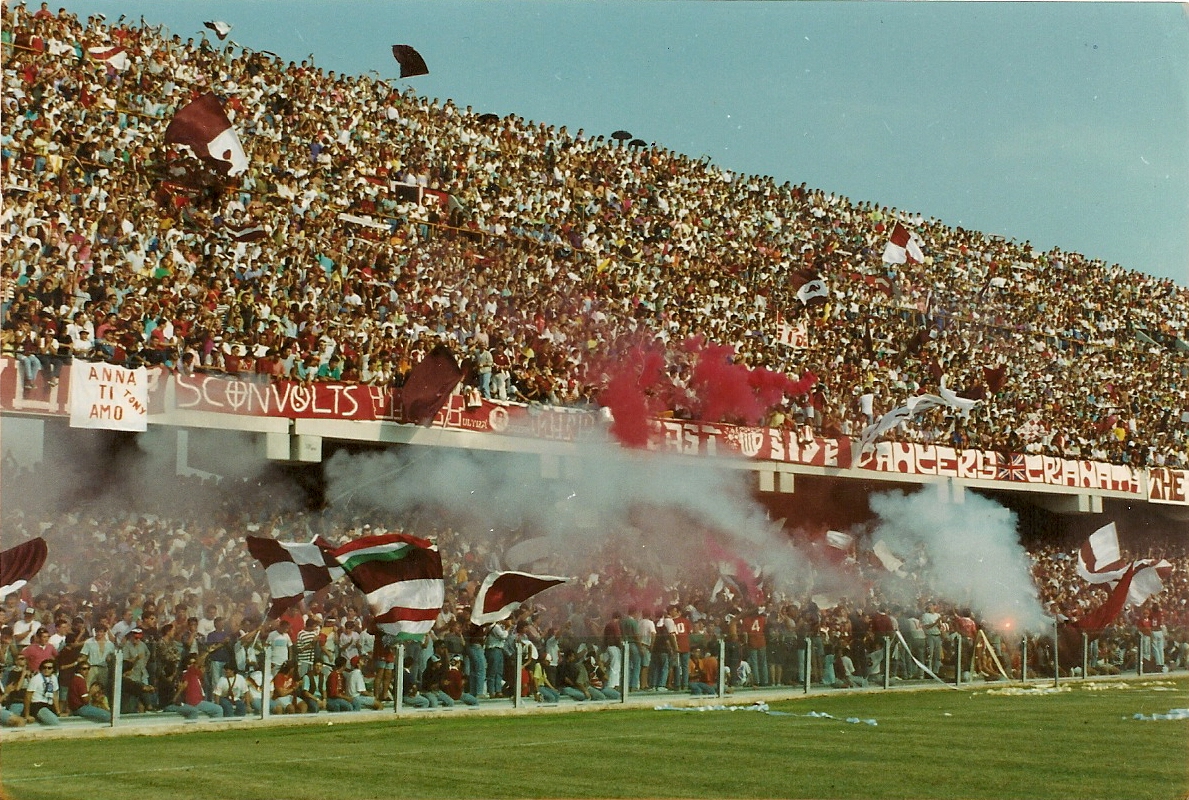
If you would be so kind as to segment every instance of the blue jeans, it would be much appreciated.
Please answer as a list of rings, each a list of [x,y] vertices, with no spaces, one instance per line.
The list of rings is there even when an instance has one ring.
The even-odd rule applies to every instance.
[[[195,705],[184,704],[180,706],[171,706],[165,710],[175,710],[187,719],[195,719],[201,714],[205,715],[212,718],[222,718],[224,714],[223,709],[220,705],[204,700]]]
[[[469,688],[472,694],[481,694],[486,692],[486,660],[483,648],[477,644],[468,644],[467,649],[467,656],[470,667],[469,678]]]
[[[331,698],[327,700],[327,711],[335,713],[344,712],[355,710],[351,702],[341,698]]]
[[[658,688],[663,688],[667,687],[670,669],[671,655],[666,651],[662,651],[653,654],[653,667],[650,676],[650,681],[653,687]]]
[[[16,357],[20,368],[20,375],[26,384],[33,384],[42,367],[41,363],[36,356],[29,354],[21,354]]]
[[[503,649],[499,647],[486,648],[487,668],[487,693],[492,696],[498,696],[503,688],[504,654]]]
[[[748,663],[752,667],[754,683],[758,686],[768,686],[768,676],[767,649],[762,648],[749,648],[748,653]]]
[[[715,689],[708,684],[698,681],[691,681],[689,684],[689,688],[692,695],[707,695],[712,696],[716,694]]]
[[[674,688],[678,690],[684,690],[689,688],[689,660],[690,656],[689,652],[677,653],[677,661],[675,668]]]
[[[76,716],[98,723],[110,724],[112,719],[111,713],[92,705],[88,704],[80,707],[75,712]]]
[[[223,712],[223,716],[227,717],[236,716],[246,716],[246,705],[243,699],[232,700],[228,698],[221,698],[219,702]]]
[[[442,691],[430,690],[423,695],[429,700],[429,707],[434,708],[440,706],[450,708],[454,707],[454,701],[449,695]]]
[[[630,691],[637,691],[640,687],[640,683],[642,664],[640,644],[630,642],[627,646],[628,658],[628,686]]]
[[[939,671],[941,664],[942,651],[943,647],[942,638],[940,634],[928,634],[926,640],[926,657],[925,662],[930,670],[935,674]]]

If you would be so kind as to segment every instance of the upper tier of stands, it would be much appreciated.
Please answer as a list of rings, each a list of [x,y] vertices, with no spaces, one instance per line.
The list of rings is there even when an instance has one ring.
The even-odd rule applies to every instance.
[[[740,362],[821,377],[820,391],[771,410],[771,425],[803,423],[855,437],[865,420],[858,398],[870,392],[876,414],[939,384],[987,396],[967,421],[936,409],[889,435],[904,439],[1146,465],[1188,466],[1189,289],[1058,249],[1049,251],[768,177],[744,175],[655,146],[638,147],[515,117],[500,118],[400,91],[370,76],[347,76],[244,49],[184,41],[159,29],[58,14],[15,13],[3,49],[3,348],[7,355],[88,357],[301,378],[396,382],[438,337],[467,357],[508,363],[513,399],[562,404],[597,402],[607,364],[641,341],[666,347],[669,375],[679,388],[690,374],[689,336],[732,345]],[[239,180],[200,182],[162,136],[175,111],[207,90],[220,96],[251,159]],[[897,220],[917,231],[925,262],[888,266],[880,256]],[[831,296],[827,305],[805,308],[795,295],[808,270],[824,276]],[[86,54],[102,44],[122,47],[132,60],[124,71]],[[782,325],[804,329],[806,346],[793,348],[778,341]],[[252,224],[269,231],[259,242],[234,242],[231,233]],[[1006,368],[1003,388],[988,392],[984,369]]]

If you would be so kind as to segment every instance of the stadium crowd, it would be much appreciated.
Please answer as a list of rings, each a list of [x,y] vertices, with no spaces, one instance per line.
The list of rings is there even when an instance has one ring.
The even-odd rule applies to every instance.
[[[864,542],[833,568],[845,575],[850,594],[825,601],[811,581],[795,590],[724,579],[715,558],[666,582],[654,565],[641,564],[624,541],[611,536],[582,563],[544,555],[530,565],[534,571],[585,576],[540,595],[507,620],[479,627],[469,624],[469,610],[480,582],[490,570],[526,567],[506,557],[531,531],[491,531],[471,515],[443,509],[434,523],[381,511],[308,511],[293,495],[292,484],[278,478],[254,481],[178,479],[176,496],[157,504],[104,497],[38,505],[53,476],[6,465],[0,539],[9,544],[42,534],[52,555],[26,591],[9,595],[0,608],[0,674],[5,724],[55,723],[64,715],[108,722],[118,677],[123,713],[170,712],[187,717],[241,715],[260,710],[264,660],[269,659],[274,713],[362,710],[392,703],[396,643],[373,630],[363,595],[344,579],[275,620],[267,618],[268,590],[262,567],[247,551],[244,533],[306,542],[316,533],[337,544],[372,533],[403,530],[436,540],[445,570],[446,601],[431,634],[406,645],[403,684],[408,707],[470,704],[515,693],[515,648],[519,642],[528,660],[520,677],[522,697],[544,702],[617,698],[617,690],[717,693],[720,641],[729,687],[801,685],[807,677],[817,686],[858,687],[883,679],[885,637],[892,637],[889,680],[927,680],[926,667],[943,680],[1019,677],[1023,668],[1020,633],[932,593],[928,559],[906,553],[906,574],[891,575]],[[1141,607],[1128,610],[1093,644],[1089,662],[1094,675],[1137,669],[1141,658],[1146,672],[1189,668],[1189,555],[1182,544],[1151,541],[1152,552],[1131,555],[1167,557],[1175,568],[1163,592]],[[1035,583],[1046,611],[1077,619],[1103,602],[1102,588],[1085,584],[1073,571],[1075,543],[1063,548],[1051,543],[1030,545]],[[1051,637],[1039,635],[1029,639],[1028,670],[1031,675],[1053,674]],[[1080,674],[1080,653],[1062,658],[1064,674]],[[113,675],[115,650],[123,651],[124,675]],[[56,699],[45,693],[46,679],[59,691]]]
[[[1183,287],[1058,249],[1040,252],[1030,246],[764,176],[741,175],[674,152],[423,98],[370,76],[348,76],[235,45],[183,38],[157,27],[14,4],[4,7],[3,94],[2,352],[20,361],[26,393],[46,392],[72,358],[304,380],[344,380],[396,386],[438,339],[474,365],[474,383],[490,398],[553,404],[597,404],[611,365],[641,343],[665,348],[674,415],[689,415],[680,391],[690,382],[690,338],[732,345],[737,362],[820,379],[814,391],[770,409],[767,422],[856,437],[871,418],[940,383],[983,400],[968,418],[934,409],[888,433],[889,437],[993,450],[1043,453],[1129,464],[1188,466],[1189,292]],[[164,129],[178,109],[207,91],[219,96],[247,151],[250,167],[235,180],[219,176],[164,142]],[[881,254],[896,223],[909,226],[923,243],[924,261],[887,264]],[[801,302],[797,291],[818,275],[829,289],[825,304]]]

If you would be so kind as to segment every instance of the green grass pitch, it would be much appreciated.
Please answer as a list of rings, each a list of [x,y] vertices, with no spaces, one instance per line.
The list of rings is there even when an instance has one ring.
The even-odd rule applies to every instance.
[[[645,706],[584,713],[481,716],[462,711],[335,723],[327,714],[308,726],[213,729],[166,736],[93,737],[48,740],[0,738],[0,782],[4,797],[19,800],[58,798],[95,800],[185,798],[352,800],[359,798],[644,797],[933,798],[1182,798],[1189,795],[1189,720],[1140,721],[1132,718],[1189,707],[1189,677],[1127,683],[1063,684],[1058,693],[996,694],[983,689],[819,695],[771,704],[788,717],[747,711],[657,711]],[[876,720],[877,725],[846,723],[847,717]],[[828,713],[839,719],[807,717],[810,711]]]

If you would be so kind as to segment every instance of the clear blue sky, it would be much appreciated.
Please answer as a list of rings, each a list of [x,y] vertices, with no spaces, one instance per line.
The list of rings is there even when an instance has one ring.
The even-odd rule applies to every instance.
[[[233,24],[232,40],[298,61],[313,52],[317,65],[338,71],[398,74],[388,46],[409,43],[424,55],[432,74],[409,81],[420,94],[605,135],[618,128],[694,156],[705,154],[725,168],[799,182],[1046,247],[1057,245],[1189,285],[1189,17],[1183,5],[1147,3],[688,2],[677,0],[83,0],[67,7],[83,16],[100,10],[113,20],[122,13],[166,24],[174,33],[197,36],[207,18]]]

